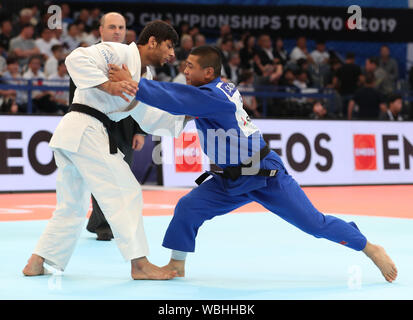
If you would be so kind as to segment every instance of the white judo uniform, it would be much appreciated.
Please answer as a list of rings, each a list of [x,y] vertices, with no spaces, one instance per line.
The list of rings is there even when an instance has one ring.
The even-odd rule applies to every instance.
[[[116,154],[109,154],[109,142],[107,130],[101,122],[93,117],[79,112],[69,112],[62,119],[56,129],[49,144],[53,151],[58,170],[56,187],[57,201],[56,208],[37,244],[34,253],[44,258],[46,263],[64,271],[72,254],[83,227],[90,204],[90,194],[93,193],[112,229],[116,243],[125,260],[130,260],[148,255],[149,251],[143,225],[142,212],[143,204],[141,188],[128,165],[123,159],[124,155],[118,149]],[[185,124],[185,116],[175,116],[167,112],[136,102],[135,97],[128,96],[130,104],[119,97],[111,95],[95,87],[108,81],[108,64],[127,65],[134,81],[139,81],[141,74],[141,64],[139,52],[135,42],[128,45],[111,42],[103,42],[92,46],[75,50],[65,59],[67,69],[77,88],[74,95],[73,103],[83,104],[96,109],[105,114],[113,121],[118,121],[131,115],[147,133],[159,135],[179,136]],[[151,79],[152,75],[147,67],[146,78]]]

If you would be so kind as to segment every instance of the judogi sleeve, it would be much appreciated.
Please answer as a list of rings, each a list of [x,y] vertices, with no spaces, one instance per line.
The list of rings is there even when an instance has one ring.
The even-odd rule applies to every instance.
[[[81,47],[76,49],[69,54],[66,59],[65,62],[68,72],[74,83],[78,89],[83,89],[95,87],[109,80],[103,69],[102,68],[112,61],[105,61],[105,57],[109,56],[113,56],[113,54],[104,56],[98,49],[97,45],[85,48]],[[104,50],[110,51],[110,47],[106,46]]]
[[[162,136],[171,136],[178,137],[184,128],[186,124],[185,115],[176,116],[162,110],[153,107],[144,103],[139,102],[137,106],[131,111],[131,115],[139,125],[142,130],[153,135]]]
[[[146,104],[177,115],[189,115],[195,117],[207,118],[222,117],[224,112],[227,110],[235,111],[236,107],[229,99],[221,99],[213,93],[211,89],[205,88],[200,88],[188,85],[176,83],[159,82],[145,79],[141,79],[139,83],[139,88],[136,95],[136,99]]]

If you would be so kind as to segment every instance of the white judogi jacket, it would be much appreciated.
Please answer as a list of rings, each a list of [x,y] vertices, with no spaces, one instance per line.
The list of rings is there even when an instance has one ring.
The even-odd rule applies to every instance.
[[[141,74],[141,63],[139,51],[134,41],[129,45],[113,42],[102,42],[86,48],[81,47],[74,50],[66,59],[65,63],[69,73],[76,86],[73,103],[83,104],[101,111],[114,121],[119,121],[129,116],[133,117],[144,131],[156,135],[165,135],[178,137],[184,126],[185,116],[176,116],[161,110],[136,101],[134,97],[126,95],[132,103],[128,103],[120,97],[111,95],[95,87],[108,81],[108,64],[115,64],[119,66],[126,64],[130,71],[133,80],[139,82]],[[91,117],[69,112],[63,118],[56,129],[49,145],[53,148],[59,148],[73,152],[77,151],[84,131],[93,119]],[[152,75],[147,67],[146,78],[152,80]]]
[[[149,255],[149,249],[144,229],[142,213],[143,199],[140,185],[120,152],[110,154],[108,148],[108,134],[103,124],[92,116],[77,112],[69,112],[63,117],[55,131],[49,145],[53,150],[58,169],[56,183],[57,204],[54,212],[37,244],[34,253],[44,258],[45,262],[63,271],[67,265],[82,231],[87,212],[90,204],[90,194],[93,193],[112,229],[116,243],[126,261]],[[77,48],[66,59],[67,69],[77,87],[73,102],[83,104],[101,111],[114,121],[118,121],[131,115],[147,133],[162,135],[177,135],[183,130],[185,116],[174,116],[169,113],[137,102],[134,97],[130,97],[131,105],[119,97],[112,96],[96,87],[98,85],[108,81],[108,63],[119,65],[126,64],[131,72],[134,80],[140,81],[141,64],[139,52],[135,44],[127,45],[109,42],[103,42],[87,48]],[[146,78],[151,78],[151,73],[147,72]]]

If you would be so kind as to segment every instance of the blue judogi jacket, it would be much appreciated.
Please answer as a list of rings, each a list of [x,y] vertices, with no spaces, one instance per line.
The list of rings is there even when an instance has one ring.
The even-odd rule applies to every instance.
[[[222,168],[230,166],[238,166],[245,162],[260,151],[266,144],[259,130],[250,120],[244,109],[241,95],[233,84],[221,81],[219,76],[208,84],[198,87],[176,83],[162,82],[144,79],[140,80],[136,99],[151,106],[155,107],[176,115],[186,115],[194,117],[201,145],[205,154],[217,165]],[[242,194],[266,186],[267,177],[259,176],[242,176],[234,181],[215,176],[220,179],[223,187],[231,194]],[[284,169],[282,161],[276,153],[272,151],[258,164],[261,169]]]

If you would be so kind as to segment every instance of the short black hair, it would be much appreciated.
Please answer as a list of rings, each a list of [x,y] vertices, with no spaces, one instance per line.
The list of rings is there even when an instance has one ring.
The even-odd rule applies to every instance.
[[[355,59],[355,53],[353,52],[347,52],[346,55],[346,59]]]
[[[399,99],[403,99],[402,98],[401,94],[396,93],[392,93],[391,95],[390,93],[387,99],[388,104],[390,104]]]
[[[173,27],[167,23],[161,20],[155,20],[148,23],[144,28],[140,34],[138,38],[137,45],[144,45],[148,43],[150,36],[154,36],[159,45],[162,41],[171,40],[174,46],[177,45],[179,37],[177,33]]]
[[[202,68],[212,67],[214,70],[214,76],[218,78],[221,74],[222,63],[221,58],[221,54],[219,49],[213,46],[207,45],[196,47],[190,51],[190,55],[194,55],[198,57],[198,62]]]
[[[369,62],[375,64],[377,67],[379,64],[379,59],[377,57],[373,56],[374,57],[370,57],[368,58]]]
[[[61,59],[59,60],[58,61],[58,67],[60,67],[60,65],[65,64],[65,59]]]
[[[51,47],[51,51],[53,52],[63,49],[63,45],[59,44],[56,44]]]

